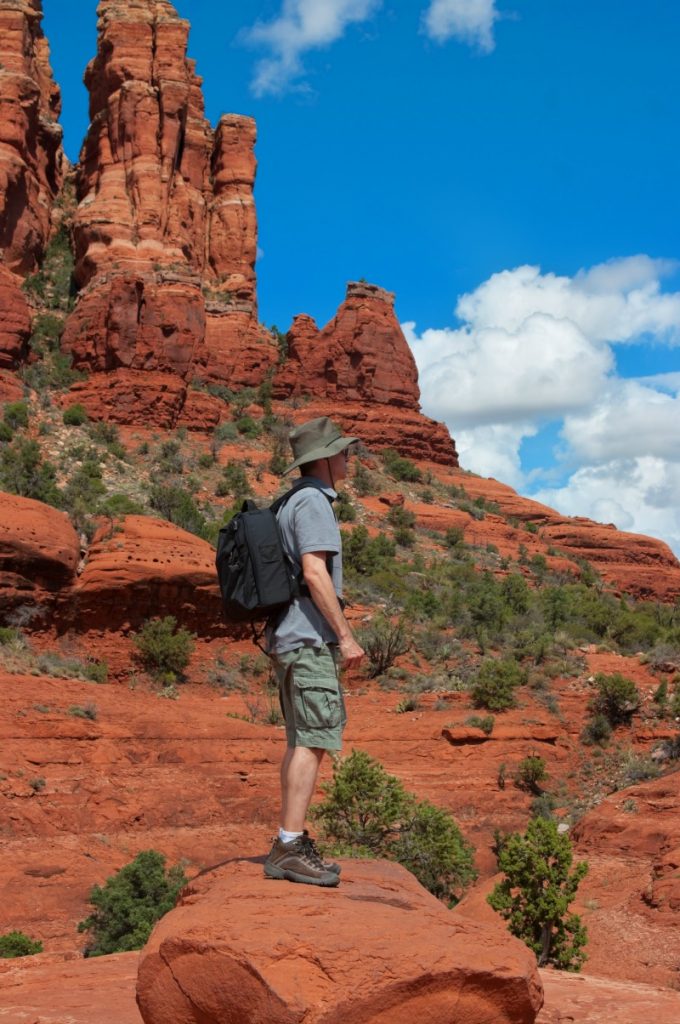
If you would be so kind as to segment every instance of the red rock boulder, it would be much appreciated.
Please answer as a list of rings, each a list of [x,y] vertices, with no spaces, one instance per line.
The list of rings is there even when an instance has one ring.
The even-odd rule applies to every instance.
[[[53,603],[61,590],[73,583],[80,555],[79,539],[65,513],[35,500],[0,492],[0,612],[5,614],[18,606],[37,608],[46,603]]]
[[[119,525],[108,524],[99,530],[89,551],[86,565],[59,619],[60,627],[76,626],[80,632],[90,629],[137,629],[147,618],[173,615],[183,624],[199,631],[203,636],[223,631],[221,605],[214,562],[214,550],[208,543],[165,520],[130,515]]]
[[[257,1024],[410,1024],[417,1019],[433,1024],[522,1024],[534,1021],[542,1003],[542,991],[533,955],[501,928],[493,929],[459,918],[430,895],[400,866],[384,862],[345,862],[340,887],[327,890],[264,880],[260,864],[234,861],[190,882],[178,906],[157,925],[143,954],[138,976],[137,999],[145,1024],[181,1021],[185,1024]]]
[[[25,359],[28,352],[28,341],[31,329],[31,316],[26,300],[20,288],[19,281],[6,267],[0,265],[0,307],[2,314],[0,321],[0,369],[10,369],[18,367]]]

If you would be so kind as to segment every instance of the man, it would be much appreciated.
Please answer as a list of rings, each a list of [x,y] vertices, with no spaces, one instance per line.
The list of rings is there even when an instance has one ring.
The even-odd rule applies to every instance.
[[[267,649],[276,674],[286,729],[287,748],[281,767],[281,815],[279,832],[263,868],[267,877],[323,886],[336,886],[339,881],[339,866],[322,861],[304,823],[316,786],[319,767],[326,751],[339,751],[346,715],[339,675],[339,663],[348,668],[357,666],[365,653],[355,639],[342,610],[342,564],[340,531],[330,503],[337,497],[335,486],[347,476],[348,447],[359,439],[344,436],[326,416],[296,427],[289,436],[295,459],[284,474],[299,468],[303,480],[310,484],[297,491],[277,513],[284,548],[303,580],[302,593],[267,631]]]

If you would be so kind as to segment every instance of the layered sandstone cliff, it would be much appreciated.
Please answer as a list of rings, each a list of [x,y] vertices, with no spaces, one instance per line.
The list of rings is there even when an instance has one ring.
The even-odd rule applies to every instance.
[[[0,304],[3,314],[0,330],[0,368],[14,368],[25,358],[30,330],[30,313],[20,288],[21,278],[35,271],[41,262],[50,232],[52,206],[61,184],[63,173],[62,132],[57,120],[60,109],[60,93],[52,78],[47,42],[41,30],[42,0],[0,0],[0,164]]]
[[[118,374],[117,386],[123,398],[135,385],[133,375],[154,371],[167,374],[169,390],[195,377],[243,385],[243,364],[255,366],[263,376],[277,356],[272,339],[258,326],[255,273],[257,224],[253,197],[255,124],[252,118],[226,115],[214,131],[205,117],[201,81],[186,54],[189,25],[166,0],[105,0],[98,6],[98,53],[86,70],[85,81],[90,93],[90,127],[82,150],[77,179],[78,206],[74,220],[75,276],[81,292],[61,343],[78,368]],[[112,382],[94,378],[82,399],[92,408],[101,389],[109,390]],[[134,403],[121,402],[122,422],[134,420]]]
[[[421,414],[417,367],[394,311],[394,294],[367,282],[350,282],[347,287],[346,297],[335,316],[321,331],[311,317],[302,315],[296,317],[288,334],[288,356],[274,378],[273,394],[276,398],[305,400],[302,418],[329,413],[347,430],[357,435],[372,448],[394,447],[404,454],[453,466],[458,464],[455,447],[446,427]]]

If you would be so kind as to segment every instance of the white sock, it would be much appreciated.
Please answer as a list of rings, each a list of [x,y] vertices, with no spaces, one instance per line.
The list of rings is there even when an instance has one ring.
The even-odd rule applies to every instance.
[[[280,841],[284,843],[288,843],[293,841],[303,835],[303,832],[289,832],[279,827],[279,837]]]

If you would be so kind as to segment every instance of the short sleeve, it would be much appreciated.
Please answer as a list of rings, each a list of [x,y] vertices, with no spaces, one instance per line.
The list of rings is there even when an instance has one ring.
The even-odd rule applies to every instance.
[[[338,526],[330,502],[320,490],[309,488],[302,492],[295,506],[293,526],[300,556],[312,552],[320,551],[337,554],[342,550]]]

